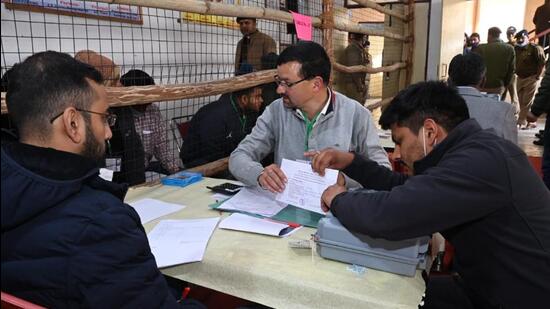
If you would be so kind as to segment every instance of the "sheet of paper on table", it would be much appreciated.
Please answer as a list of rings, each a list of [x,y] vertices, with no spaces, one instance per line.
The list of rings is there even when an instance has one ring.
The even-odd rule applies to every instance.
[[[277,202],[275,199],[275,195],[267,190],[262,189],[258,187],[244,187],[239,192],[219,206],[217,209],[222,210],[239,211],[269,217],[273,216],[283,209],[288,204]]]
[[[169,203],[154,199],[149,198],[145,198],[140,200],[129,203],[137,212],[143,225],[153,220],[158,218],[181,210],[185,208],[185,206],[172,203]]]
[[[248,232],[280,237],[289,235],[296,231],[300,227],[291,227],[287,224],[283,222],[276,222],[270,219],[260,218],[238,213],[233,213],[221,222],[219,226],[220,228],[225,229],[235,230]]]
[[[219,220],[219,216],[214,218],[182,220],[161,220],[147,236],[149,241],[150,247],[159,268],[181,264],[200,261],[202,260],[209,240]]]
[[[321,208],[321,195],[327,187],[336,183],[338,175],[338,171],[333,169],[326,169],[323,177],[313,171],[310,164],[307,163],[283,159],[281,168],[287,177],[288,181],[284,191],[276,196],[277,201],[288,204],[321,214],[324,214]]]

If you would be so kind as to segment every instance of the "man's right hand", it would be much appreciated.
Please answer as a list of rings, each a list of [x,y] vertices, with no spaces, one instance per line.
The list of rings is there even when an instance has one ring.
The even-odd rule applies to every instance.
[[[286,176],[282,170],[276,164],[272,164],[264,168],[264,169],[258,178],[258,182],[261,187],[270,191],[274,193],[280,193],[284,191],[287,180]]]
[[[340,170],[344,169],[350,165],[355,157],[355,153],[340,151],[335,149],[327,148],[321,151],[311,151],[304,153],[304,157],[312,158],[311,164],[313,170],[323,176],[326,168],[330,168]]]

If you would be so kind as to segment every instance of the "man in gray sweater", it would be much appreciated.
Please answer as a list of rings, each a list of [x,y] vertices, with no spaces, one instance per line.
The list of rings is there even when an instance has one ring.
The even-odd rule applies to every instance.
[[[449,78],[448,82],[453,86],[457,87],[458,93],[465,99],[469,112],[471,118],[475,118],[483,129],[494,129],[497,135],[517,144],[518,135],[515,114],[517,111],[513,105],[491,98],[482,93],[478,89],[485,79],[486,68],[482,57],[475,53],[472,53],[464,55],[460,54],[455,56],[451,61],[449,67]]]
[[[292,160],[305,159],[304,152],[324,149],[329,147],[345,151],[351,151],[367,157],[390,169],[390,164],[385,151],[380,145],[377,130],[372,120],[370,112],[357,102],[328,88],[331,69],[330,61],[323,47],[316,43],[303,41],[286,48],[278,58],[276,82],[278,84],[277,91],[282,97],[269,105],[257,122],[251,133],[239,145],[230,156],[229,167],[232,174],[246,185],[258,185],[273,192],[283,192],[287,178],[279,167],[283,158]],[[260,162],[265,156],[273,152],[275,163],[264,168]]]

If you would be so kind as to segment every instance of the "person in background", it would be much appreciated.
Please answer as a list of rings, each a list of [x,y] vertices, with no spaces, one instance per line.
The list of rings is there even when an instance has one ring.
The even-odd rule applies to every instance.
[[[107,150],[106,167],[114,171],[113,182],[122,183],[127,183],[131,185],[137,185],[145,182],[145,155],[143,145],[135,127],[133,112],[131,107],[115,107],[110,110],[116,115],[118,120],[112,130],[113,135],[108,144]],[[104,85],[108,87],[118,87],[122,86],[120,82],[120,68],[109,58],[90,50],[83,50],[75,53],[75,59],[84,63],[91,65],[101,73],[104,80]]]
[[[396,146],[393,157],[403,161],[409,169],[411,176],[393,172],[358,154],[330,149],[311,153],[313,170],[323,175],[325,167],[339,169],[368,188],[376,191],[357,190],[348,192],[342,185],[332,185],[322,195],[322,203],[325,211],[330,211],[348,230],[378,238],[400,240],[424,236],[439,232],[455,247],[454,265],[457,275],[448,279],[449,288],[438,294],[429,278],[423,308],[539,308],[547,303],[550,287],[550,193],[531,165],[524,151],[512,143],[479,126],[475,119],[469,119],[467,106],[457,91],[441,82],[432,81],[415,84],[399,92],[381,115],[380,122],[382,128],[391,130]]]
[[[466,54],[471,52],[471,44],[470,39],[467,33],[464,33],[463,50],[463,54]]]
[[[471,51],[475,50],[478,46],[481,40],[480,39],[480,34],[475,32],[470,35],[470,44],[471,48],[470,49]]]
[[[250,186],[260,186],[273,192],[283,192],[286,178],[280,167],[283,157],[290,160],[305,159],[304,151],[333,147],[344,150],[351,150],[366,156],[386,167],[391,169],[386,151],[380,145],[377,130],[372,121],[370,112],[357,102],[339,93],[334,92],[328,87],[331,71],[330,60],[323,47],[314,42],[302,41],[288,47],[280,54],[277,64],[277,75],[275,79],[278,85],[277,91],[283,97],[270,104],[259,118],[251,133],[245,138],[231,154],[229,162],[229,169],[235,178]],[[260,163],[269,153],[274,153],[274,163],[265,167]]]
[[[523,128],[536,128],[536,123],[527,121],[526,116],[532,105],[538,82],[543,72],[545,61],[544,51],[540,46],[529,42],[528,33],[526,30],[522,30],[516,34],[516,47],[515,45],[516,61],[517,90],[520,108],[518,120],[518,125]]]
[[[133,208],[123,202],[128,186],[101,179],[98,174],[105,155],[105,141],[111,137],[111,126],[118,120],[110,111],[101,73],[91,66],[75,60],[68,54],[48,51],[35,54],[14,66],[6,99],[7,105],[20,134],[19,142],[3,143],[1,151],[1,192],[2,224],[1,290],[39,305],[51,308],[205,308],[201,304],[188,300],[178,304],[157,266],[138,214]]]
[[[508,94],[510,97],[510,103],[516,108],[516,112],[518,114],[520,109],[517,94],[517,75],[513,73],[510,83],[506,89],[503,95],[503,100],[507,98]],[[506,33],[508,41],[507,44],[515,48],[516,42],[515,35],[517,30],[514,26],[507,27]],[[516,118],[518,117],[516,113]]]
[[[176,158],[170,151],[168,147],[167,133],[167,129],[163,118],[158,107],[154,104],[149,104],[137,105],[131,106],[134,117],[134,122],[136,130],[141,140],[144,150],[144,162],[146,170],[157,172],[163,174],[172,174],[180,171]],[[153,78],[143,71],[134,69],[129,71],[122,76],[120,80],[121,84],[126,87],[133,86],[142,86],[155,85]],[[150,160],[154,157],[160,162],[160,166]]]
[[[498,27],[493,27],[488,30],[488,43],[479,45],[474,51],[482,56],[487,69],[486,78],[483,88],[485,92],[498,94],[501,98],[503,100],[502,96],[505,90],[510,84],[515,71],[515,55],[514,48],[508,44],[504,43],[500,38],[501,31]]]
[[[535,123],[542,114],[546,113],[546,119],[544,131],[543,131],[541,140],[543,141],[544,148],[543,153],[542,166],[543,180],[550,191],[550,120],[548,119],[550,114],[550,60],[548,60],[546,64],[546,70],[530,111],[527,115],[527,120],[531,122]]]
[[[181,148],[180,157],[186,169],[201,165],[229,156],[245,136],[250,133],[255,124],[255,120],[262,103],[262,88],[259,86],[236,91],[222,96],[216,101],[201,107],[193,117],[187,135],[184,140]],[[223,173],[215,177],[228,177],[229,173]]]
[[[535,25],[535,31],[536,35],[540,34],[549,29],[550,29],[550,0],[545,0],[543,5],[542,5],[537,8],[533,17],[533,22]],[[538,42],[543,49],[550,46],[550,33],[547,33],[546,35],[539,37]],[[545,54],[549,54],[549,49],[547,49]]]
[[[367,35],[360,33],[349,33],[348,35],[348,45],[345,49],[341,63],[347,66],[354,66],[359,65],[366,66],[371,63],[371,57],[368,53],[367,48],[369,44]],[[358,72],[356,73],[351,73],[343,74],[343,81],[342,94],[357,101],[361,104],[364,105],[368,96],[368,80],[370,80],[369,74],[364,72]]]
[[[475,118],[483,129],[493,128],[497,135],[517,144],[518,137],[518,133],[515,116],[515,108],[510,104],[488,97],[480,92],[479,88],[484,79],[486,70],[483,60],[477,53],[470,53],[466,55],[456,55],[451,61],[449,65],[449,76],[448,83],[456,87],[458,92],[464,99],[468,107],[470,117]]]
[[[242,71],[241,65],[246,63],[252,65],[255,71],[261,70],[261,56],[271,53],[277,53],[276,43],[270,36],[261,32],[257,28],[256,19],[247,17],[237,17],[236,19],[243,37],[237,44],[235,60],[235,73]]]

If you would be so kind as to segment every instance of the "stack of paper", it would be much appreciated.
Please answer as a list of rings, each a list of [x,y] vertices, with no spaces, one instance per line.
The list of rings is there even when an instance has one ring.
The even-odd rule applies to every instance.
[[[235,195],[220,205],[217,209],[222,210],[236,211],[256,214],[267,217],[270,217],[276,214],[283,209],[287,205],[284,203],[280,203],[275,200],[275,194],[257,187],[244,187]]]
[[[202,260],[209,240],[220,218],[215,218],[184,220],[163,220],[149,233],[148,237],[152,253],[155,257],[157,265],[160,268],[180,264],[199,261]]]
[[[164,202],[159,200],[148,198],[129,203],[136,211],[141,219],[142,224],[145,224],[153,220],[171,213],[179,211],[185,208],[185,206],[171,203]]]
[[[260,218],[238,213],[234,213],[225,219],[220,223],[219,227],[223,229],[228,229],[249,232],[263,234],[273,236],[287,236],[299,228],[297,227],[292,227],[288,224],[283,222],[276,222],[268,219]]]

